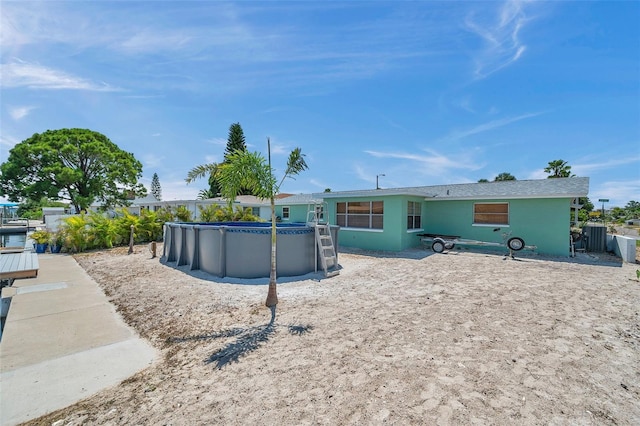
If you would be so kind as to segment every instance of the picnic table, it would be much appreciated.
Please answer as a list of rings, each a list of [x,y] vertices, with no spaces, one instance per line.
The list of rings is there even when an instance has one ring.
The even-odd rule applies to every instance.
[[[30,251],[25,251],[17,253],[4,253],[0,254],[0,281],[8,281],[9,285],[11,285],[15,279],[24,278],[33,278],[37,277],[39,266],[37,254]]]

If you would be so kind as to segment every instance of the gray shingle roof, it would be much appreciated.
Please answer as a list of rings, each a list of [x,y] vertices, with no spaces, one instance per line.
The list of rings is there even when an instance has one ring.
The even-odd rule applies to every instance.
[[[322,202],[322,197],[317,194],[296,194],[291,196],[275,200],[275,205],[286,205],[313,204]]]
[[[423,196],[427,198],[440,199],[460,199],[525,198],[562,198],[587,197],[589,189],[589,177],[573,177],[569,178],[560,178],[533,180],[523,180],[477,183],[456,184],[414,187],[372,190],[346,191],[317,194],[312,195],[321,198],[365,197],[377,195],[404,195]]]

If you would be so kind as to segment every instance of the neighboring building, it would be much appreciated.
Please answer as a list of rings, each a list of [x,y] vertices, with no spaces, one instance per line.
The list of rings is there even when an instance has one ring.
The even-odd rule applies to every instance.
[[[397,251],[422,244],[418,234],[429,233],[458,236],[479,241],[502,242],[502,232],[509,232],[523,239],[527,245],[535,245],[540,253],[569,256],[571,209],[578,209],[577,199],[588,195],[589,178],[574,177],[537,180],[527,180],[370,190],[322,193],[313,195],[324,200],[327,205],[327,215],[331,223],[341,226],[339,246],[356,247],[365,249]],[[500,232],[493,231],[500,227]]]
[[[152,211],[156,211],[162,208],[176,208],[182,205],[191,212],[191,216],[196,222],[199,218],[200,214],[199,206],[204,207],[211,205],[218,205],[225,208],[228,204],[227,200],[219,197],[210,199],[200,200],[181,200],[159,201],[153,197],[148,196],[143,199],[136,199],[128,209],[135,213],[142,209],[147,209]],[[252,214],[266,220],[271,220],[271,212],[269,200],[262,200],[257,197],[249,195],[242,195],[237,197],[233,205],[242,207],[243,209],[248,207],[252,209]]]
[[[315,194],[297,194],[282,198],[280,198],[275,200],[276,210],[276,216],[278,220],[284,223],[304,223],[312,220],[308,213],[314,211],[316,204],[322,209],[323,199]],[[317,212],[322,216],[323,212]]]

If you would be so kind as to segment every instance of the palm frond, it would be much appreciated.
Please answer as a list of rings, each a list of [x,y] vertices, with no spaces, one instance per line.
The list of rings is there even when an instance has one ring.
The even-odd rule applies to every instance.
[[[186,179],[185,180],[187,184],[189,184],[194,181],[200,178],[206,177],[213,174],[216,174],[220,164],[214,163],[209,163],[207,164],[199,165],[193,168],[189,171]]]

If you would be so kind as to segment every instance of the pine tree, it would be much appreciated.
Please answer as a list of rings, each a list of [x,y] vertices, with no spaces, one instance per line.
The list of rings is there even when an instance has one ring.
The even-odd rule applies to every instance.
[[[151,183],[151,194],[159,201],[161,201],[162,197],[162,192],[159,180],[157,173],[154,173]]]
[[[224,160],[225,164],[227,162],[230,155],[236,151],[246,152],[246,146],[244,134],[241,126],[239,123],[235,123],[230,126],[229,131],[226,149],[225,148]]]

